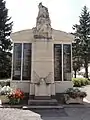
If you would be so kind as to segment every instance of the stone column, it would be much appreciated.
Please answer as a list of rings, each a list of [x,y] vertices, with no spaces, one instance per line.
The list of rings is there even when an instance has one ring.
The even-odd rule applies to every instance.
[[[54,63],[53,59],[54,61],[53,52],[53,45],[52,40],[42,39],[37,39],[33,42],[32,47],[32,70],[31,79],[31,83],[33,83],[35,87],[33,88],[35,88],[34,93],[35,96],[45,96],[43,95],[48,96],[55,95],[55,91],[54,78]],[[41,90],[41,94],[40,92]]]

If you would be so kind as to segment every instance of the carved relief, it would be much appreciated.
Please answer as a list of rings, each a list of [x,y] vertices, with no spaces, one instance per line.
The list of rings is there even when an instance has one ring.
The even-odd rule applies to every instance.
[[[52,72],[48,72],[50,73],[45,77],[41,77],[34,71],[33,70],[33,74],[34,78],[33,76],[34,79],[33,80],[35,84],[40,85],[40,84],[43,80],[46,84],[47,85],[52,83]]]
[[[53,80],[52,76],[52,72],[49,72],[49,73],[45,78],[46,83],[51,83],[52,79]]]
[[[40,82],[40,78],[38,74],[34,71],[33,72],[33,82],[35,83],[39,83]]]
[[[52,35],[51,22],[49,16],[48,8],[46,8],[46,7],[41,4],[43,3],[39,3],[39,4],[38,8],[39,6],[38,18],[37,16],[36,26],[37,27],[33,28],[34,37],[37,38],[44,38],[51,39],[52,37],[51,33]]]

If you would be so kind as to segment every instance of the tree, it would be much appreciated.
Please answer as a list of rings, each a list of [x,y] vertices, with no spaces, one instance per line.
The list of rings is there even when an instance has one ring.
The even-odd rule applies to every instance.
[[[10,77],[11,67],[11,54],[10,52],[12,48],[11,44],[12,44],[10,39],[10,35],[12,31],[12,26],[13,22],[11,21],[11,17],[8,16],[8,9],[6,7],[6,2],[4,0],[0,0],[0,78],[5,78]]]
[[[76,74],[80,69],[81,66],[82,68],[83,62],[81,58],[77,56],[73,56],[73,60],[72,58],[73,62],[73,66],[74,76],[76,79]]]
[[[79,39],[78,38],[74,40],[76,41],[73,43],[72,44],[72,54],[73,66],[74,76],[76,79],[76,73],[80,70],[80,66],[81,68],[83,64],[83,61],[80,55],[79,54]],[[75,35],[74,33],[73,35]],[[71,34],[72,34],[72,33],[71,32]]]
[[[73,49],[75,52],[76,56],[80,57],[83,61],[85,69],[85,77],[88,78],[88,65],[89,61],[90,49],[90,12],[88,12],[88,10],[86,6],[84,6],[81,13],[79,21],[79,24],[74,25],[73,28],[75,31],[74,36],[75,34],[75,39],[74,43],[75,43],[73,47]]]

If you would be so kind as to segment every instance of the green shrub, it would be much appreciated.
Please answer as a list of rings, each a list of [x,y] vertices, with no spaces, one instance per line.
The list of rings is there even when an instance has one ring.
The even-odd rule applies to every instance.
[[[77,98],[78,97],[83,98],[87,96],[86,92],[84,92],[77,88],[69,88],[64,92],[68,95],[66,95],[66,99],[71,98],[69,97],[73,98]]]
[[[90,84],[90,81],[86,78],[72,78],[72,79],[74,86],[75,87],[79,87],[83,86],[88,85]]]
[[[10,86],[10,80],[0,80],[0,84],[2,87],[6,86]]]

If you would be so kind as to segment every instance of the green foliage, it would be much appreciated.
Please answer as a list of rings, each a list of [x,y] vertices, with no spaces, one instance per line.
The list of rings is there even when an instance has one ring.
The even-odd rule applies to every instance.
[[[75,87],[79,87],[83,86],[88,85],[90,84],[90,81],[86,78],[72,78],[72,79],[74,86]]]
[[[0,80],[0,84],[2,87],[6,86],[10,86],[10,80]]]
[[[12,31],[12,26],[13,22],[12,24],[11,19],[12,18],[8,17],[8,9],[6,8],[6,4],[5,0],[0,0],[0,78],[8,78],[10,77],[11,69],[11,54],[10,52],[12,48],[11,44],[12,44],[10,39],[10,35]]]
[[[74,50],[73,52],[73,66],[74,76],[76,79],[76,72],[80,70],[80,66],[81,67],[83,63],[82,59],[78,56],[75,56],[74,54]]]
[[[73,28],[75,31],[74,36],[75,34],[75,39],[73,45],[73,56],[74,60],[76,58],[80,58],[81,61],[82,59],[85,69],[85,74],[86,76],[84,77],[88,78],[88,64],[90,60],[89,61],[90,57],[89,58],[90,54],[90,12],[88,12],[88,10],[86,6],[84,6],[81,13],[79,21],[79,24],[75,24],[73,27]]]
[[[83,98],[87,96],[86,92],[83,92],[81,91],[77,88],[69,88],[64,92],[69,96],[67,97],[76,98],[78,97]]]

